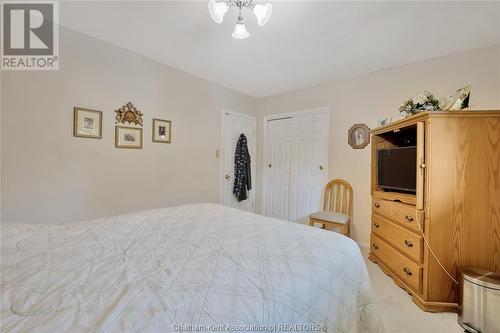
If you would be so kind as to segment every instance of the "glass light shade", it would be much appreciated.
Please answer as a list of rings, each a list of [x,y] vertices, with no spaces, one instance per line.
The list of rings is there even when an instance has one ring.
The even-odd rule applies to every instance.
[[[244,23],[237,23],[234,31],[232,35],[233,38],[238,39],[244,39],[248,38],[250,34],[249,33],[246,28]]]
[[[228,10],[228,5],[224,2],[218,2],[215,0],[210,0],[208,4],[208,6],[209,12],[213,20],[217,23],[222,23],[223,21],[224,16]]]
[[[271,16],[272,10],[272,5],[270,4],[262,5],[257,3],[254,7],[253,12],[255,15],[257,19],[258,24],[261,26],[265,25],[269,20]]]

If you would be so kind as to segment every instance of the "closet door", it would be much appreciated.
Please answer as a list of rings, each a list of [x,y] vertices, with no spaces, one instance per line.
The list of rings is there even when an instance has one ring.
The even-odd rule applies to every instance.
[[[321,203],[323,190],[327,181],[328,171],[328,117],[325,113],[295,117],[293,130],[295,139],[291,151],[290,176],[290,197],[289,220],[304,222],[308,219],[308,215],[321,209]]]
[[[285,118],[287,119],[272,120],[268,121],[267,128],[267,149],[266,182],[266,196],[265,215],[281,219],[288,220],[289,212],[290,154],[293,141],[293,118]]]

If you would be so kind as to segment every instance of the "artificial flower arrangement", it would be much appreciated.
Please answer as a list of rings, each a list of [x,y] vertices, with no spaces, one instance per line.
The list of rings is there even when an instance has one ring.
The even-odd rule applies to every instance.
[[[467,109],[469,106],[471,87],[472,86],[468,85],[458,90],[457,90],[455,94],[446,99],[438,100],[430,91],[425,91],[406,101],[399,107],[400,117],[404,118],[423,111],[436,111],[440,110],[447,111],[453,111]]]
[[[414,97],[406,101],[399,107],[400,115],[404,117],[412,115],[422,111],[436,111],[440,109],[440,102],[432,93],[428,91],[423,92],[418,94]]]

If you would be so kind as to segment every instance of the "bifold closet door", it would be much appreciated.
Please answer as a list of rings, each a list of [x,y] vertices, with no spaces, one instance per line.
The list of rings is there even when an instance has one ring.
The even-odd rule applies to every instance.
[[[295,118],[294,127],[294,143],[291,150],[290,177],[289,221],[303,221],[308,220],[308,215],[321,209],[322,193],[327,181],[328,170],[327,166],[328,162],[328,117],[324,114],[310,115]]]
[[[296,116],[283,119],[270,120],[267,124],[267,149],[265,215],[291,221],[303,220],[307,218],[309,214],[320,209],[323,189],[327,181],[328,167],[328,117],[326,113]]]
[[[267,149],[266,182],[266,196],[265,215],[281,219],[288,220],[289,212],[289,194],[290,172],[290,156],[293,140],[293,118],[273,120],[268,121],[267,128]]]

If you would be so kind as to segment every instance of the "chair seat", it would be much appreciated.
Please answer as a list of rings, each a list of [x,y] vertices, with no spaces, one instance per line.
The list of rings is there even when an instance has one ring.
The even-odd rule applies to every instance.
[[[326,222],[330,222],[340,224],[346,224],[348,223],[350,218],[349,215],[339,213],[324,211],[320,211],[309,215],[310,218],[317,220],[321,220]]]

